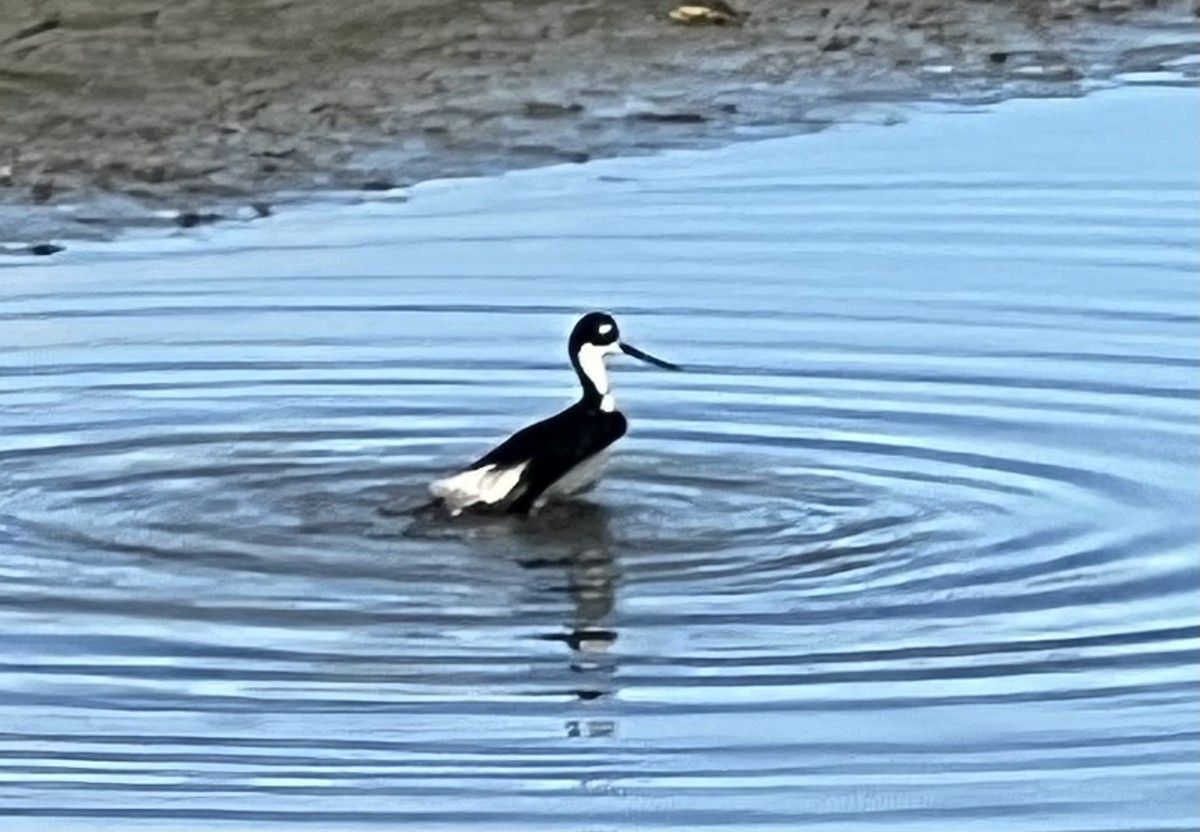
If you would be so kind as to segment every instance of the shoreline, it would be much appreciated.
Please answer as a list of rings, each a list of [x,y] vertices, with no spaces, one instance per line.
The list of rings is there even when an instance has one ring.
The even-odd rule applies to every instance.
[[[744,22],[727,26],[684,26],[668,19],[673,5],[654,2],[431,2],[427,0],[368,0],[349,9],[323,9],[287,0],[186,0],[176,3],[116,0],[102,13],[87,0],[64,0],[51,15],[36,0],[25,0],[0,32],[0,241],[11,254],[51,254],[73,239],[111,239],[128,228],[179,227],[269,215],[277,205],[330,191],[382,191],[433,179],[735,141],[750,131],[769,136],[810,131],[858,117],[873,107],[926,100],[974,103],[1029,96],[1074,96],[1115,75],[1182,68],[1195,77],[1196,3],[1112,0],[970,3],[839,0],[797,3],[780,0],[743,0]]]

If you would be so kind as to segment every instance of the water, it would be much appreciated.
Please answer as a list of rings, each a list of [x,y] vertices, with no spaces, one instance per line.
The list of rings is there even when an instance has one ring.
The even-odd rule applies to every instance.
[[[301,211],[252,226],[86,247],[0,270],[0,828],[160,828],[243,823],[249,828],[476,827],[1039,830],[1194,829],[1197,809],[1197,176],[1196,91],[1142,85],[1071,101],[1022,101],[975,113],[922,112],[900,127],[847,126],[812,136],[417,187],[410,200]],[[622,363],[615,384],[633,427],[591,503],[549,511],[533,522],[438,522],[412,515],[427,482],[573,394],[562,337],[577,312],[609,307],[632,343],[689,367],[683,375]]]

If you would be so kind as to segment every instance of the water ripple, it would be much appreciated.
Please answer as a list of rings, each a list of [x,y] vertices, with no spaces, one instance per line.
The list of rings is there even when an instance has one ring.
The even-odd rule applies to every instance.
[[[617,827],[1184,829],[1195,804],[1196,480],[1195,159],[1166,138],[1195,102],[1192,90],[1141,91],[1068,102],[1018,102],[978,120],[937,122],[957,140],[930,156],[917,126],[805,137],[694,155],[603,163],[624,172],[618,189],[587,165],[443,187],[342,223],[304,212],[230,234],[230,250],[127,251],[4,273],[10,291],[0,306],[0,770],[4,828],[35,820],[91,828],[145,822],[416,826],[581,823]],[[682,375],[620,367],[616,387],[634,427],[591,501],[550,508],[534,519],[443,519],[424,510],[426,482],[570,395],[561,331],[581,308],[612,306],[631,340],[688,366]],[[1141,118],[1163,127],[1125,142],[1109,129]],[[1083,136],[1067,155],[1052,136]],[[1026,153],[995,139],[1024,134]]]

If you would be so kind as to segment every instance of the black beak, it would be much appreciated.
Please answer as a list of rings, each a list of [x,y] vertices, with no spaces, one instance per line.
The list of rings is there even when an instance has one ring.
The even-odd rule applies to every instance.
[[[642,361],[659,367],[665,369],[676,371],[682,371],[683,368],[678,365],[668,362],[650,355],[626,343],[620,342],[620,349],[626,354]]]

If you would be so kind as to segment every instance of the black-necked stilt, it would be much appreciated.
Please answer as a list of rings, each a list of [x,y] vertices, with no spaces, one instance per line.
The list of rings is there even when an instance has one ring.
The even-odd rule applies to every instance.
[[[569,340],[569,355],[582,387],[581,397],[575,404],[547,419],[520,430],[463,471],[434,482],[429,489],[455,516],[470,507],[521,513],[534,511],[552,497],[579,493],[591,486],[599,475],[604,451],[626,433],[627,419],[616,408],[605,365],[606,356],[621,352],[662,368],[680,370],[678,366],[649,355],[621,341],[616,321],[607,313],[591,312],[577,321]]]

